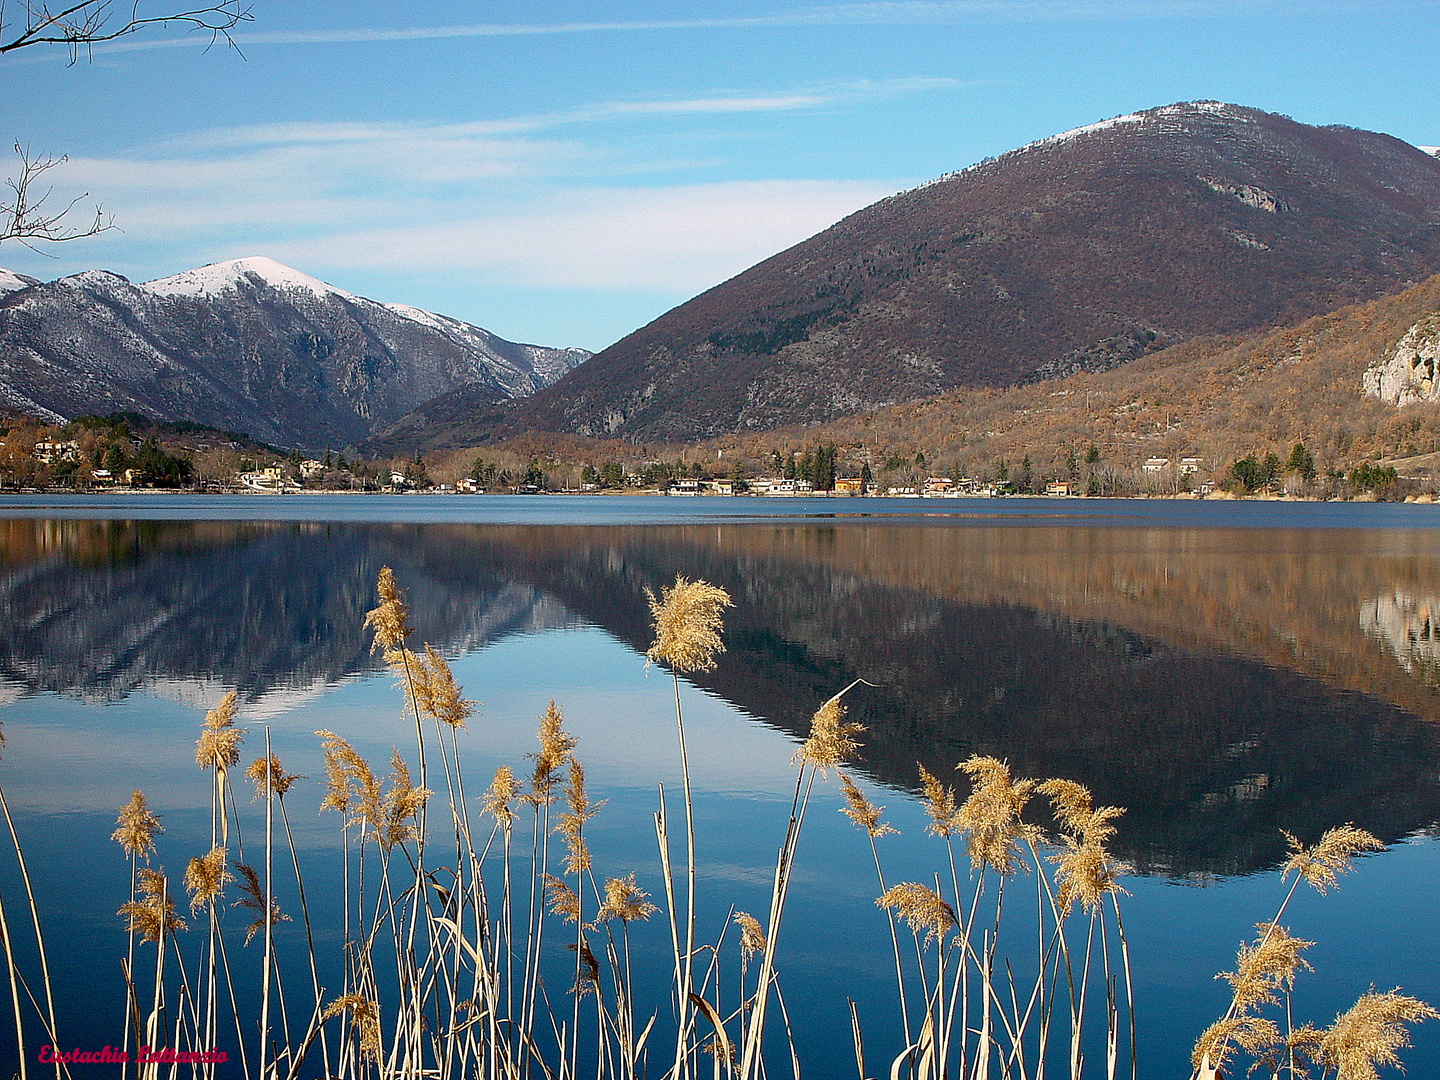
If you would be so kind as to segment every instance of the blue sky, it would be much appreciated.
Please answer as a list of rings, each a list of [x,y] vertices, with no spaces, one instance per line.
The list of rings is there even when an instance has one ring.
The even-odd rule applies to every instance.
[[[414,304],[480,324],[510,339],[599,349],[678,303],[887,194],[1061,130],[1173,101],[1213,98],[1288,114],[1301,121],[1379,129],[1420,146],[1440,143],[1440,0],[1148,0],[905,0],[817,5],[769,0],[603,3],[438,2],[408,7],[368,2],[253,0],[253,20],[236,34],[242,54],[157,27],[68,67],[64,53],[30,49],[0,58],[1,137],[71,160],[54,174],[57,199],[88,190],[120,230],[33,254],[11,243],[0,248],[0,266],[46,279],[97,266],[142,281],[228,258],[265,254],[341,287],[382,301]]]

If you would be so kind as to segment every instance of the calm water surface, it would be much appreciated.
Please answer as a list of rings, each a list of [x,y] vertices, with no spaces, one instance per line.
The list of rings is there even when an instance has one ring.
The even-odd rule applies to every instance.
[[[733,907],[762,912],[795,778],[790,758],[817,704],[857,677],[876,685],[851,694],[851,717],[868,728],[854,775],[901,833],[882,842],[890,880],[926,880],[943,861],[915,798],[918,761],[945,779],[972,752],[1006,757],[1019,774],[1084,781],[1100,801],[1127,807],[1114,847],[1135,869],[1123,901],[1135,967],[1142,1077],[1184,1075],[1190,1043],[1228,1002],[1215,973],[1233,967],[1235,947],[1280,901],[1281,828],[1313,841],[1327,826],[1354,821],[1390,844],[1326,898],[1301,893],[1286,919],[1294,934],[1317,941],[1296,991],[1296,1017],[1325,1024],[1373,984],[1440,1002],[1440,939],[1433,922],[1440,887],[1440,645],[1440,507],[1240,503],[416,497],[136,498],[0,501],[0,715],[7,741],[0,776],[39,887],[67,1044],[116,1041],[127,864],[109,839],[116,809],[138,786],[165,820],[159,861],[174,874],[207,844],[207,786],[192,757],[198,721],[226,689],[238,689],[252,757],[268,732],[287,769],[321,775],[316,729],[336,729],[374,760],[407,743],[399,698],[360,627],[380,566],[389,564],[408,594],[417,635],[450,657],[468,696],[484,702],[461,749],[476,787],[503,763],[525,768],[536,719],[552,698],[563,708],[595,795],[611,800],[592,824],[598,865],[660,893],[651,822],[658,783],[678,788],[669,680],[642,660],[650,635],[644,592],[684,575],[720,583],[734,597],[720,667],[685,688],[699,801],[702,917],[715,929]],[[854,1075],[846,997],[858,1001],[875,1074],[899,1046],[887,979],[889,944],[865,839],[841,815],[833,778],[808,819],[780,952],[781,979],[808,1075]],[[287,799],[316,890],[338,858],[335,815],[318,816],[314,781]],[[1412,1076],[1440,1076],[1440,1025],[1429,1025],[1404,1057]],[[661,973],[654,1000],[663,1002],[667,941],[637,943]],[[0,875],[9,910],[19,892],[12,858]],[[13,1067],[13,1032],[0,1024],[0,1067]]]

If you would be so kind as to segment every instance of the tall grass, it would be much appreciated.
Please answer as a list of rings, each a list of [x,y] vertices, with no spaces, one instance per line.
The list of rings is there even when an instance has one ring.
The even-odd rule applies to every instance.
[[[405,599],[386,568],[366,621],[400,689],[414,742],[381,773],[337,732],[317,731],[324,765],[322,810],[337,812],[339,957],[320,953],[285,797],[301,777],[287,771],[269,747],[244,769],[233,692],[205,715],[194,755],[209,784],[209,845],[174,883],[153,863],[160,824],[138,790],[120,811],[114,836],[129,861],[124,1028],[115,1045],[161,1047],[202,1055],[224,1041],[238,1048],[238,1061],[121,1066],[121,1078],[245,1076],[259,1078],[566,1080],[577,1077],[753,1080],[801,1072],[777,960],[807,814],[837,774],[842,809],[866,838],[892,953],[900,1054],[867,1062],[863,1024],[850,1003],[857,1075],[927,1080],[1032,1080],[1138,1077],[1130,953],[1121,910],[1123,866],[1106,851],[1121,809],[1094,805],[1090,792],[1074,781],[1019,778],[997,758],[974,756],[959,765],[967,791],[918,771],[937,861],[925,880],[897,880],[886,871],[884,815],[840,768],[857,753],[862,729],[846,719],[847,686],[815,711],[809,736],[795,753],[793,798],[778,839],[767,909],[759,916],[734,909],[715,939],[703,941],[697,921],[697,850],[680,675],[714,667],[728,595],[712,585],[682,579],[649,600],[657,634],[647,659],[671,670],[681,784],[678,802],[662,788],[654,821],[660,876],[643,888],[633,871],[596,868],[587,833],[604,804],[591,799],[576,740],[553,701],[541,717],[526,781],[504,765],[479,796],[468,795],[460,741],[473,708],[433,647],[412,652]],[[1409,1025],[1438,1014],[1399,992],[1367,995],[1326,1030],[1291,1023],[1291,991],[1305,945],[1278,924],[1301,881],[1327,889],[1357,854],[1380,845],[1365,832],[1345,826],[1308,849],[1295,841],[1282,878],[1295,877],[1276,914],[1237,958],[1232,1006],[1197,1043],[1193,1080],[1216,1080],[1220,1068],[1248,1057],[1272,1077],[1368,1080],[1406,1044]],[[63,1046],[42,949],[37,993],[25,977],[1,896],[0,925],[22,1079],[39,1042]],[[659,915],[671,945],[665,1000],[641,1004],[631,954],[631,927]],[[263,811],[263,833],[245,854],[237,790],[247,779]],[[276,927],[296,914],[304,928],[304,955],[277,949]],[[36,946],[42,945],[36,904],[21,862]],[[250,917],[242,933],[223,914],[237,905]],[[568,986],[545,981],[562,957]],[[298,912],[281,911],[279,893],[296,896]],[[260,938],[257,952],[234,946]]]

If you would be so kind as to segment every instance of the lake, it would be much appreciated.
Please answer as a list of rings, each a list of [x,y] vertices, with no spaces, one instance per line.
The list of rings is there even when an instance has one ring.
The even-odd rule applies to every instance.
[[[308,775],[286,799],[313,909],[339,906],[339,815],[317,813],[324,765],[316,730],[335,730],[379,768],[395,748],[414,755],[413,723],[361,624],[383,565],[407,594],[415,636],[447,657],[477,711],[458,745],[472,801],[501,764],[527,775],[537,719],[553,698],[578,742],[592,798],[609,800],[586,827],[598,872],[629,874],[658,902],[662,892],[652,818],[663,783],[673,828],[680,780],[670,677],[643,657],[653,635],[645,596],[683,576],[717,583],[732,596],[717,668],[681,681],[697,814],[700,937],[713,938],[734,908],[763,916],[797,778],[792,758],[821,702],[861,678],[845,699],[864,743],[845,769],[899,832],[878,841],[888,881],[928,881],[945,866],[945,846],[926,831],[917,764],[967,793],[956,764],[975,753],[1005,759],[1017,776],[1074,779],[1125,812],[1110,848],[1133,869],[1121,898],[1135,982],[1138,1076],[1184,1076],[1193,1039],[1226,1008],[1236,948],[1281,902],[1282,828],[1311,843],[1327,828],[1353,821],[1387,843],[1326,896],[1299,891],[1284,923],[1313,945],[1294,989],[1295,1018],[1324,1026],[1371,986],[1440,1002],[1440,938],[1433,927],[1440,868],[1440,506],[1239,502],[387,496],[224,497],[0,498],[0,715],[6,741],[0,776],[39,895],[63,1045],[100,1046],[120,1038],[128,863],[109,837],[118,807],[139,787],[164,822],[156,861],[174,876],[209,844],[208,781],[193,759],[201,718],[226,690],[237,690],[245,763],[263,752],[265,733],[288,770]],[[847,998],[857,1003],[871,1075],[882,1075],[901,1046],[891,946],[868,841],[844,816],[835,775],[815,780],[775,959],[801,1064],[809,1075],[856,1075]],[[660,916],[636,932],[637,994],[668,1015],[669,941]],[[1402,1056],[1412,1076],[1440,1075],[1440,1023],[1425,1024]],[[0,884],[13,936],[29,922],[12,854],[0,859]],[[252,856],[263,812],[237,803]],[[14,1066],[14,1026],[0,1025],[0,1069]],[[282,949],[304,944],[296,923],[276,928]],[[236,968],[259,960],[237,943]]]

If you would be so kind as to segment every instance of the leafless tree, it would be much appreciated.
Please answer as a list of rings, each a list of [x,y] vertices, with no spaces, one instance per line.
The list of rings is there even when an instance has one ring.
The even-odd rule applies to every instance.
[[[233,45],[229,32],[238,24],[253,19],[245,0],[222,0],[218,3],[177,12],[148,14],[142,0],[134,0],[127,6],[116,7],[111,0],[78,0],[53,7],[42,0],[0,0],[0,54],[38,45],[61,45],[69,51],[71,64],[95,45],[130,35],[148,26],[177,24],[189,30],[210,33],[213,42],[223,40]],[[19,19],[11,17],[15,7],[23,14]]]
[[[115,227],[99,205],[95,206],[93,219],[86,224],[72,224],[67,218],[77,205],[88,198],[88,193],[77,196],[62,206],[49,203],[54,189],[43,185],[44,174],[65,162],[68,158],[31,155],[29,148],[16,143],[13,149],[19,159],[18,169],[13,176],[4,180],[10,196],[7,201],[0,201],[0,244],[11,239],[37,252],[36,242],[59,242],[97,235]]]
[[[42,0],[0,0],[0,55],[35,46],[61,46],[68,50],[71,65],[84,53],[88,56],[94,45],[125,37],[151,25],[179,25],[191,31],[209,32],[212,44],[220,39],[233,46],[230,31],[240,23],[253,19],[245,0],[222,0],[218,3],[176,12],[148,14],[141,0],[116,8],[112,0],[81,0],[53,7]],[[39,252],[36,242],[60,242],[93,236],[115,227],[99,205],[94,206],[94,216],[83,225],[75,224],[70,212],[89,197],[87,192],[72,199],[62,207],[50,201],[54,189],[45,185],[45,174],[68,160],[67,156],[34,155],[17,141],[13,148],[20,161],[16,173],[4,182],[11,198],[0,203],[0,243],[13,240]]]

